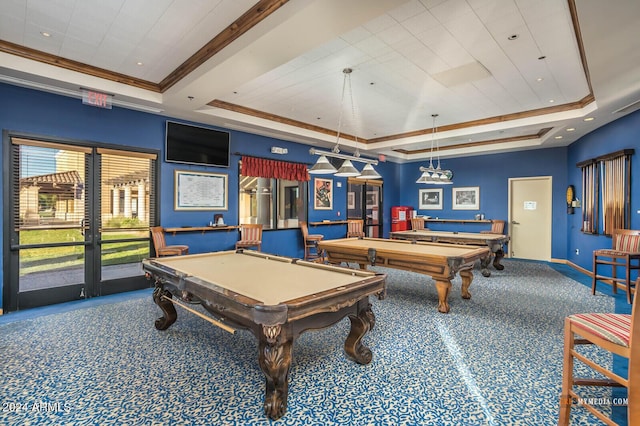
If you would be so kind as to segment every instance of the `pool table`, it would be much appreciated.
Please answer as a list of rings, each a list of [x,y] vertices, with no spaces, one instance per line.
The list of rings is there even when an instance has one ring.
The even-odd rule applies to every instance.
[[[374,326],[375,320],[368,297],[374,295],[381,299],[386,295],[386,275],[287,258],[246,250],[240,250],[147,259],[143,260],[142,267],[147,277],[156,283],[152,298],[164,314],[154,322],[158,330],[165,330],[176,321],[177,315],[174,303],[230,332],[238,328],[249,329],[258,338],[258,362],[266,378],[264,410],[268,418],[277,419],[284,415],[287,407],[288,377],[292,359],[292,349],[295,339],[306,330],[324,328],[336,323],[346,316],[350,318],[351,328],[344,345],[345,353],[359,364],[368,364],[372,358],[372,351],[362,343],[363,336]],[[204,310],[192,309],[190,304],[201,304]]]
[[[483,260],[490,256],[490,250],[486,247],[461,246],[446,244],[374,238],[345,238],[333,240],[323,240],[318,242],[318,249],[323,251],[329,263],[334,264],[339,264],[343,262],[359,264],[361,269],[365,269],[367,264],[416,272],[430,276],[435,280],[435,284],[438,295],[438,311],[442,313],[448,313],[450,309],[448,302],[448,297],[452,285],[451,281],[457,273],[462,277],[461,293],[463,298],[467,299],[471,298],[469,288],[473,279],[472,269],[476,260]]]
[[[458,232],[434,231],[433,230],[418,230],[396,231],[390,233],[391,239],[400,239],[414,241],[425,241],[452,244],[457,244],[479,246],[487,246],[491,251],[493,255],[493,265],[496,270],[503,270],[504,266],[500,263],[504,256],[503,245],[509,241],[509,236],[500,234],[484,233]],[[489,277],[491,273],[488,268],[492,255],[481,261],[481,272],[485,277]]]

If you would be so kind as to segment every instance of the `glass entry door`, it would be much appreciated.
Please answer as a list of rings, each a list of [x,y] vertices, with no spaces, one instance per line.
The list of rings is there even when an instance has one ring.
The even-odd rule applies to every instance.
[[[5,234],[5,247],[10,254],[8,271],[5,275],[5,312],[147,287],[139,262],[143,258],[149,256],[149,224],[155,210],[150,195],[154,180],[155,154],[125,153],[84,146],[13,137],[10,142],[11,168],[9,188],[4,193],[10,207],[9,230]]]
[[[354,178],[349,178],[347,183],[348,187],[347,194],[347,219],[363,219],[365,227],[365,235],[368,237],[382,237],[382,181],[365,180]]]

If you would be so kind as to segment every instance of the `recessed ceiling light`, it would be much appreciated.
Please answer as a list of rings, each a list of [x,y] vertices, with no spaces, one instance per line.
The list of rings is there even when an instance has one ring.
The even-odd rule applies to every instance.
[[[144,65],[143,62],[139,61],[136,63],[138,66],[143,66]]]
[[[575,128],[571,127],[572,128],[567,128],[566,130],[567,132],[571,132],[576,130]]]
[[[587,122],[589,121],[593,121],[594,119],[594,117],[588,117],[583,120]]]
[[[555,136],[555,139],[561,139],[564,137],[560,135],[557,136]]]
[[[544,80],[544,78],[540,77],[539,77],[535,80],[538,82],[540,82]]]
[[[51,37],[51,34],[47,32],[43,31],[40,34],[44,37]]]
[[[554,99],[551,99],[547,102],[552,103],[556,102],[555,101]]]
[[[514,35],[510,35],[508,38],[508,40],[515,40],[520,36],[517,34],[512,34]]]

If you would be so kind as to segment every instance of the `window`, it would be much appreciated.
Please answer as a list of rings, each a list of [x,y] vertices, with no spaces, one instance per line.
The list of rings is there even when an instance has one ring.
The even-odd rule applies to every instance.
[[[240,175],[239,224],[255,223],[262,224],[264,229],[283,229],[299,227],[299,221],[306,221],[307,207],[307,182],[272,178],[266,178]]]
[[[298,228],[301,220],[306,220],[307,214],[307,200],[309,173],[305,164],[266,159],[247,156],[243,156],[241,163],[239,206],[239,224],[246,224],[254,223],[263,225],[263,229],[277,229]]]
[[[630,207],[631,157],[635,150],[623,150],[578,163],[577,166],[581,168],[583,189],[582,194],[583,200],[582,231],[586,233],[598,233],[598,222],[601,222],[602,233],[606,235],[612,235],[615,229],[627,229],[630,221]]]

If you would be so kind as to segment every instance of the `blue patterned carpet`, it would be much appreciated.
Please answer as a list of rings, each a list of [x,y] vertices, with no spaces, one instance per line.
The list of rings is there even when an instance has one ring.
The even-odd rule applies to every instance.
[[[557,421],[562,368],[562,334],[564,317],[575,312],[614,311],[614,298],[601,294],[592,297],[588,288],[545,263],[504,260],[505,268],[486,279],[476,270],[470,300],[460,299],[460,279],[455,279],[450,300],[451,312],[446,315],[436,312],[437,296],[432,279],[421,275],[388,269],[375,268],[388,274],[388,296],[384,301],[372,300],[377,326],[364,339],[375,355],[371,364],[363,366],[346,359],[342,347],[350,325],[347,319],[329,329],[307,332],[296,342],[291,372],[287,415],[274,423],[263,415],[264,377],[257,363],[257,340],[246,330],[233,336],[178,307],[178,321],[166,331],[157,331],[152,324],[161,311],[152,301],[150,289],[96,302],[81,302],[59,309],[12,313],[0,318],[0,404],[0,425],[54,424],[145,425],[193,424],[212,425],[456,425],[554,425]],[[600,424],[577,408],[573,413],[573,425]]]

